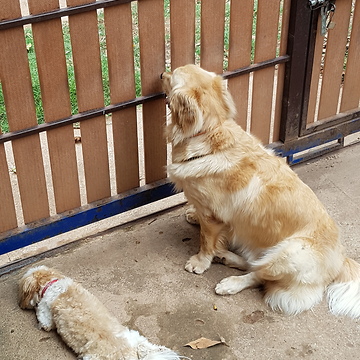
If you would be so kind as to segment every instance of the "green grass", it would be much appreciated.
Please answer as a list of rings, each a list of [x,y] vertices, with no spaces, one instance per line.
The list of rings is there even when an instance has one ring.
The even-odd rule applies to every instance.
[[[0,127],[2,132],[8,132],[9,130],[8,121],[7,121],[5,104],[4,99],[2,87],[0,82]]]
[[[34,98],[37,120],[39,124],[45,122],[36,59],[36,47],[35,49],[31,28],[25,29],[25,37]],[[63,22],[63,34],[66,62],[67,66],[69,90],[72,114],[78,113],[78,109],[74,68],[72,54],[70,32],[68,23]],[[98,11],[98,25],[102,74],[104,97],[104,106],[110,105],[110,96],[109,79],[106,44],[106,37],[103,11]],[[133,27],[134,60],[135,76],[135,83],[136,97],[141,96],[140,46],[139,45],[138,20],[137,1],[131,3]],[[201,0],[197,0],[195,6],[196,15],[195,34],[195,63],[200,64],[201,38]],[[225,7],[225,12],[226,16],[224,34],[224,71],[228,66],[228,61],[230,22],[230,0],[226,0]],[[6,116],[6,112],[2,88],[0,82],[0,126],[3,133],[8,132],[9,128]],[[164,10],[165,22],[168,27],[170,19],[170,0],[164,0]],[[254,27],[253,32],[255,35],[257,3],[258,0],[254,0]],[[165,39],[168,49],[170,41],[170,35],[168,29],[165,33]],[[166,63],[166,69],[170,70],[170,64]],[[253,60],[253,49],[251,59]]]
[[[78,113],[78,108],[76,90],[76,86],[74,68],[73,60],[72,55],[72,48],[70,38],[70,34],[69,27],[68,23],[63,23],[63,34],[64,42],[65,56],[67,68],[68,80],[70,98],[71,108],[71,113],[74,114]]]
[[[31,78],[33,94],[34,98],[36,113],[38,124],[44,123],[44,115],[41,94],[40,87],[40,83],[38,73],[34,43],[32,32],[30,29],[25,29],[25,38],[28,55],[29,66]]]

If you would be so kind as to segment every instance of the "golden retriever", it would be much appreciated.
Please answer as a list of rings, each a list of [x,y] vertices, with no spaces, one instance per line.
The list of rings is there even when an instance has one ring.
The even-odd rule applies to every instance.
[[[178,191],[183,190],[189,202],[195,208],[187,213],[187,221],[200,224],[200,252],[189,259],[185,267],[187,271],[200,274],[209,268],[214,257],[219,257],[227,265],[248,271],[246,275],[226,277],[215,288],[216,293],[221,295],[237,293],[249,287],[264,285],[266,302],[272,309],[282,311],[287,314],[297,314],[312,307],[321,301],[326,291],[330,309],[335,314],[343,314],[355,318],[360,316],[360,265],[346,256],[339,238],[337,226],[310,188],[302,182],[284,161],[265,148],[255,137],[245,132],[234,120],[236,111],[234,103],[222,77],[194,65],[187,65],[160,75],[171,113],[171,122],[166,129],[166,137],[173,147],[173,162],[168,168],[170,178]]]

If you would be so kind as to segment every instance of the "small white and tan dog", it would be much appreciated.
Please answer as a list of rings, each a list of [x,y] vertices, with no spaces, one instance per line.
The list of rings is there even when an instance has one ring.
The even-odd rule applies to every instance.
[[[43,266],[38,266],[28,270],[21,279],[19,289],[19,304],[22,309],[35,309],[39,325],[44,330],[49,331],[56,328],[58,333],[69,347],[77,354],[79,359],[86,360],[178,360],[184,357],[178,356],[175,352],[163,346],[154,345],[136,331],[121,325],[115,317],[111,315],[105,307],[96,297],[70,278],[65,276],[56,270]]]

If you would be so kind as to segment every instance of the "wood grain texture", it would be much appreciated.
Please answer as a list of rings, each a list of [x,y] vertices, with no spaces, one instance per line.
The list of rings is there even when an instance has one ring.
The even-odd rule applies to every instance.
[[[353,24],[351,35],[347,62],[344,83],[341,106],[340,107],[340,112],[342,112],[358,108],[360,99],[360,48],[360,1],[357,1],[355,4]]]
[[[37,124],[26,46],[24,36],[24,32],[21,27],[2,31],[0,35],[0,48],[7,51],[0,51],[0,74],[5,102],[10,131],[14,131],[38,125]],[[49,217],[49,210],[42,155],[40,144],[39,135],[35,135],[13,141],[13,150],[14,154],[23,213],[25,223],[27,223],[44,218]],[[2,3],[2,13],[5,18],[16,18],[21,16],[19,4],[12,0],[4,0]]]
[[[232,1],[230,11],[230,25],[228,70],[233,70],[250,65],[251,59],[252,37],[253,14],[254,8],[254,0],[246,0],[244,1]],[[250,74],[246,74],[239,77],[229,79],[228,86],[236,104],[237,112],[237,116],[236,120],[243,129],[246,129],[248,112],[249,82]]]
[[[171,44],[171,66],[172,70],[180,66],[195,62],[195,4],[194,0],[174,0],[170,2],[170,22]]]
[[[75,74],[78,106],[80,112],[105,106],[104,101],[100,55],[97,16],[96,10],[84,13],[75,15],[69,17],[69,22]],[[87,199],[88,203],[108,197],[110,196],[110,182],[106,127],[105,116],[101,116],[86,121],[81,124],[81,141],[83,153]],[[86,0],[68,0],[68,6],[74,6],[89,2]]]
[[[67,117],[71,115],[71,110],[64,45],[63,39],[61,19],[55,19],[50,21],[33,24],[32,28],[37,59],[37,63],[42,97],[45,121],[48,122]],[[49,131],[47,137],[51,167],[52,179],[54,190],[56,212],[60,213],[80,206],[80,196],[75,149],[74,132],[72,124]],[[58,0],[29,0],[29,6],[30,14],[35,14],[41,12],[54,10],[59,8]]]
[[[104,9],[108,62],[109,70],[110,92],[110,98],[112,104],[129,100],[135,98],[134,56],[133,51],[132,18],[130,3]],[[116,179],[118,193],[131,189],[135,187],[139,186],[139,168],[136,107],[113,113],[112,118]]]
[[[274,76],[275,68],[268,68],[254,72],[253,81],[252,111],[251,126],[251,132],[261,140],[266,145],[269,141],[273,96]],[[280,0],[275,0],[271,1],[260,1],[258,4],[256,30],[256,37],[254,62],[257,63],[269,59],[274,58],[276,54],[278,27]]]
[[[345,50],[347,39],[351,7],[351,1],[340,1],[336,3],[336,10],[333,17],[333,22],[336,24],[334,29],[329,30],[327,43],[323,74],[323,79],[320,98],[318,120],[321,120],[336,114],[337,110],[341,84],[344,60]]]
[[[145,95],[162,91],[160,78],[160,74],[164,71],[165,57],[165,46],[164,15],[163,17],[164,5],[163,0],[148,0],[138,2],[139,33],[140,41],[141,77],[142,94]],[[143,118],[144,140],[145,164],[145,174],[146,182],[150,183],[166,177],[165,168],[167,156],[166,151],[166,142],[163,135],[165,120],[165,103],[162,99],[143,104]]]

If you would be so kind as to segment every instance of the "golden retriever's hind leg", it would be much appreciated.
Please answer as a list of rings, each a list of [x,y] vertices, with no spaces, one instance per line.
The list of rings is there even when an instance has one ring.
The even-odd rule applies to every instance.
[[[244,258],[228,250],[223,250],[217,253],[216,252],[216,257],[218,257],[220,263],[232,268],[236,268],[240,270],[247,270],[248,266],[247,262],[244,259]]]
[[[196,210],[192,205],[190,208],[186,210],[185,215],[186,221],[191,224],[195,225],[199,225],[199,220],[198,216],[196,212]]]
[[[256,287],[262,284],[262,281],[258,277],[254,271],[245,275],[239,276],[232,276],[225,278],[218,283],[215,288],[215,292],[219,295],[226,295],[235,294],[247,288]]]

